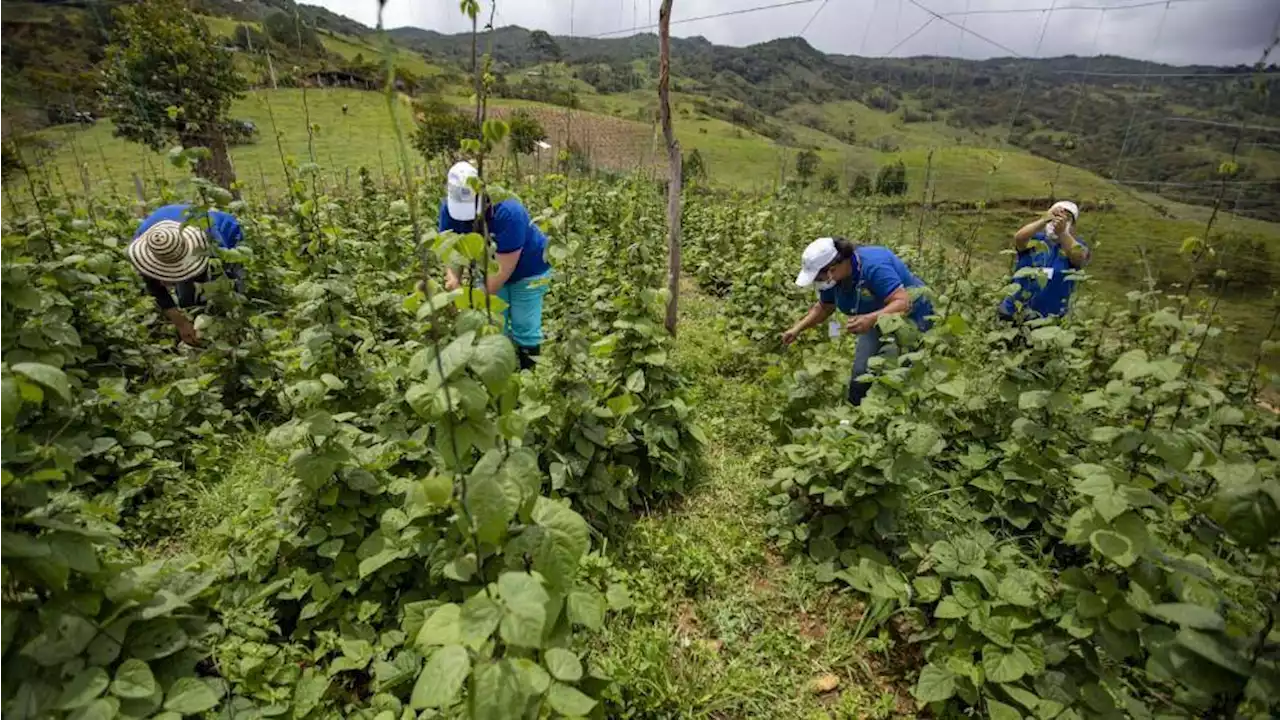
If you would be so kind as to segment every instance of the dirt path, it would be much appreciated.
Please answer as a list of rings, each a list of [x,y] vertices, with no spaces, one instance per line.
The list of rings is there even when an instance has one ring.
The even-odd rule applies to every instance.
[[[616,568],[630,587],[635,606],[615,616],[601,642],[607,668],[626,690],[622,694],[632,717],[914,718],[914,704],[891,659],[902,655],[887,633],[858,640],[855,631],[862,607],[851,594],[817,582],[802,565],[788,563],[772,549],[766,536],[769,507],[764,482],[772,468],[772,440],[762,420],[771,397],[749,377],[734,377],[722,371],[731,357],[714,303],[691,289],[684,291],[677,359],[694,379],[693,402],[709,439],[704,483],[678,506],[661,509],[638,521],[620,546],[612,550]]]

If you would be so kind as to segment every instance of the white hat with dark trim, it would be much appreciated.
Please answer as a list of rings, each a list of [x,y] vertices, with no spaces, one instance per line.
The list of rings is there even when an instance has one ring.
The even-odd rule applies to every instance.
[[[812,285],[817,275],[837,258],[838,253],[834,243],[834,239],[830,237],[823,237],[815,240],[806,247],[802,256],[802,267],[795,284],[803,288]]]
[[[462,221],[474,220],[477,214],[478,199],[475,190],[467,183],[471,178],[478,177],[478,171],[470,162],[462,161],[453,165],[448,172],[447,181],[447,196],[446,203],[449,216],[455,220]]]
[[[175,283],[193,279],[206,272],[208,265],[208,240],[205,232],[197,227],[170,220],[163,220],[154,224],[131,242],[127,250],[130,261],[141,274],[162,282]]]
[[[1078,222],[1079,220],[1079,208],[1076,203],[1069,201],[1058,201],[1050,208],[1050,212],[1059,209],[1065,209],[1072,215],[1073,221]]]

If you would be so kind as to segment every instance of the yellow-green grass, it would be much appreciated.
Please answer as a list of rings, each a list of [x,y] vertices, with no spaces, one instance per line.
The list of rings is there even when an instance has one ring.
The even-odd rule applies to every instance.
[[[365,167],[375,174],[394,172],[398,162],[393,130],[383,94],[345,89],[307,89],[305,111],[302,89],[254,90],[233,104],[232,117],[253,121],[260,131],[255,143],[231,148],[231,155],[239,180],[248,192],[278,197],[285,191],[285,172],[280,153],[301,163],[310,161],[306,118],[320,126],[313,140],[315,160],[334,181]],[[50,158],[25,157],[33,173],[47,177],[56,190],[62,184],[71,192],[81,192],[86,177],[93,192],[107,192],[113,184],[118,191],[131,191],[133,173],[149,186],[159,179],[177,179],[178,173],[169,167],[163,153],[153,153],[142,146],[113,136],[113,125],[105,120],[90,126],[63,126],[42,131],[38,136],[57,145]],[[411,109],[401,97],[396,111],[407,138],[412,129]],[[20,182],[6,183],[5,190],[12,195]],[[413,161],[421,164],[421,158],[410,148]],[[279,149],[274,137],[279,131]]]

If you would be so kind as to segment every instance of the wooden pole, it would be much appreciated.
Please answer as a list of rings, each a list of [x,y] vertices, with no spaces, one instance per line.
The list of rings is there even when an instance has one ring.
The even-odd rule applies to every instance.
[[[668,201],[667,206],[669,263],[668,272],[668,289],[669,293],[665,324],[669,333],[674,337],[676,333],[678,305],[681,255],[680,251],[682,158],[679,144],[674,135],[669,99],[670,57],[669,28],[672,4],[672,0],[663,0],[660,10],[660,69],[658,86],[661,122],[669,159]]]

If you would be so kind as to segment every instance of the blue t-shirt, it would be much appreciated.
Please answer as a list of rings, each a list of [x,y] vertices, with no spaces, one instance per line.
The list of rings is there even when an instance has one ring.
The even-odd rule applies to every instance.
[[[882,309],[889,296],[899,288],[915,288],[924,287],[925,283],[911,272],[892,250],[881,246],[861,246],[855,249],[856,261],[851,276],[831,289],[819,291],[820,303],[836,305],[839,310],[849,315],[867,314]],[[910,315],[920,329],[925,331],[929,326],[928,316],[933,313],[932,304],[925,296],[914,299]]]
[[[1030,247],[1018,253],[1015,271],[1027,268],[1041,268],[1048,276],[1042,288],[1041,279],[1033,276],[1014,279],[1020,287],[1000,304],[999,313],[1005,316],[1012,316],[1017,312],[1019,305],[1034,316],[1061,316],[1066,313],[1074,284],[1067,276],[1075,269],[1067,256],[1056,243],[1048,242],[1043,232],[1034,234],[1034,240],[1045,243],[1047,249],[1037,250]],[[1077,241],[1088,251],[1088,246],[1077,237]]]
[[[531,217],[521,202],[515,198],[508,198],[493,206],[488,217],[488,228],[499,255],[521,251],[521,255],[512,274],[507,280],[508,284],[527,278],[538,277],[551,269],[544,256],[547,242],[547,238]],[[473,232],[474,221],[456,221],[449,215],[446,202],[441,202],[438,230],[442,232],[450,230],[460,234]]]
[[[209,232],[223,250],[235,248],[243,238],[242,228],[234,216],[218,210],[211,210],[206,214],[192,213],[188,204],[171,204],[159,208],[143,220],[136,233],[135,238],[160,221],[169,220],[187,224],[202,228]]]

